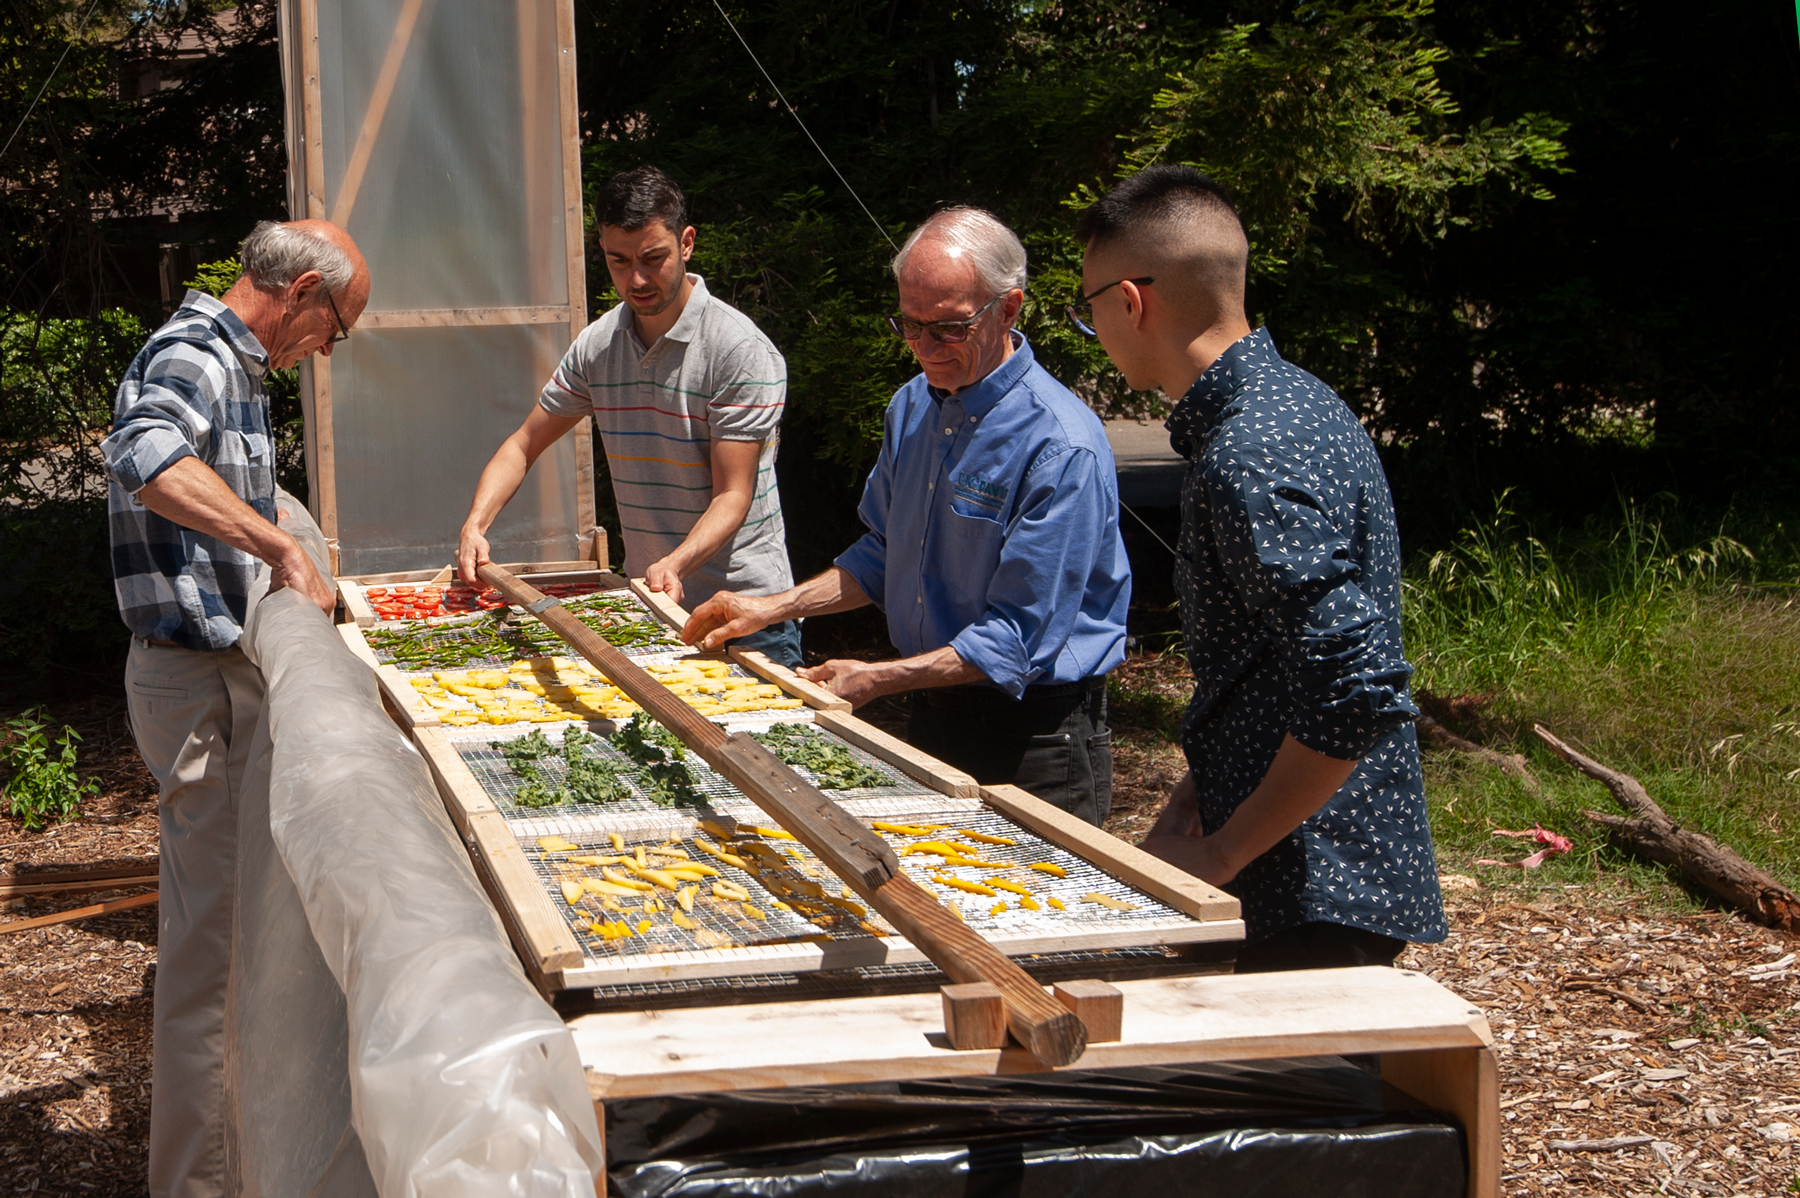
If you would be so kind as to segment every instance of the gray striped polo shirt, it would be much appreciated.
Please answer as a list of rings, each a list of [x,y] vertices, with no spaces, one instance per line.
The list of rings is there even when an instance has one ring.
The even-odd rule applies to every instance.
[[[713,439],[763,442],[751,504],[742,526],[719,552],[683,580],[684,605],[691,609],[719,590],[768,595],[793,585],[775,471],[787,375],[784,357],[746,315],[710,295],[701,276],[689,274],[694,290],[674,327],[647,350],[637,336],[629,308],[624,303],[603,314],[579,334],[540,396],[540,406],[557,417],[594,416],[605,450],[624,535],[627,573],[635,577],[679,546],[713,499],[710,448]]]

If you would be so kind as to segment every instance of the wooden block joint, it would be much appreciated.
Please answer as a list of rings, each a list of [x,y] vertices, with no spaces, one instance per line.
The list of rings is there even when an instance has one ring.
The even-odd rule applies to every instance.
[[[941,988],[945,1030],[952,1047],[959,1050],[1003,1048],[1007,1039],[1006,1014],[1002,991],[990,981],[946,985]]]
[[[1098,980],[1075,980],[1054,984],[1053,995],[1057,1001],[1080,1019],[1087,1031],[1087,1043],[1119,1042],[1122,1037],[1123,992],[1116,987]]]

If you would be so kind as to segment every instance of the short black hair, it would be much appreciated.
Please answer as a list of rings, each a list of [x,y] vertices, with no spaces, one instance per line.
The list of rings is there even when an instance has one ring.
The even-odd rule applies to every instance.
[[[1075,227],[1075,236],[1082,245],[1108,241],[1148,222],[1167,220],[1186,210],[1198,209],[1213,215],[1227,215],[1242,228],[1242,222],[1229,191],[1222,184],[1194,168],[1183,165],[1157,165],[1145,169],[1122,181],[1079,215]]]
[[[688,208],[685,196],[673,180],[652,164],[616,173],[607,180],[600,192],[597,215],[598,223],[635,231],[655,220],[661,221],[677,237],[688,224]]]

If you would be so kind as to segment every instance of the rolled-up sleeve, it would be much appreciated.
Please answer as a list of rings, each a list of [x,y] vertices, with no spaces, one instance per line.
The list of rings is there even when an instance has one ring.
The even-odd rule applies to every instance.
[[[1391,631],[1394,613],[1384,612],[1359,586],[1359,568],[1347,536],[1332,525],[1316,487],[1303,468],[1268,456],[1249,455],[1225,465],[1210,463],[1203,474],[1221,563],[1248,608],[1258,615],[1275,651],[1288,663],[1293,702],[1287,731],[1308,748],[1339,760],[1360,760],[1385,736],[1418,714],[1405,691],[1412,671]]]
[[[1083,598],[1116,505],[1115,486],[1101,475],[1095,454],[1083,448],[1067,448],[1032,466],[987,592],[987,606],[981,617],[955,636],[950,644],[958,654],[1011,696],[1018,699],[1032,682],[1050,672],[1071,636],[1082,609]]]
[[[217,366],[176,349],[158,356],[149,364],[136,395],[117,412],[110,434],[102,442],[101,451],[108,473],[127,493],[135,494],[183,457],[207,458],[213,430],[212,397],[219,392],[223,380],[208,377]]]

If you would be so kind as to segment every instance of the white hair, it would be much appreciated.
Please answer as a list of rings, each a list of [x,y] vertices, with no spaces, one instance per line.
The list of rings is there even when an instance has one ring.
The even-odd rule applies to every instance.
[[[893,260],[892,270],[898,280],[917,242],[928,236],[953,248],[953,257],[967,255],[986,291],[998,295],[1014,289],[1024,290],[1027,282],[1027,253],[1019,238],[992,214],[980,208],[959,206],[939,211],[913,231]]]
[[[350,286],[355,269],[348,255],[339,247],[317,234],[282,223],[263,221],[257,223],[241,244],[240,259],[244,272],[257,287],[267,290],[280,290],[307,271],[318,271],[329,292],[341,294]]]

